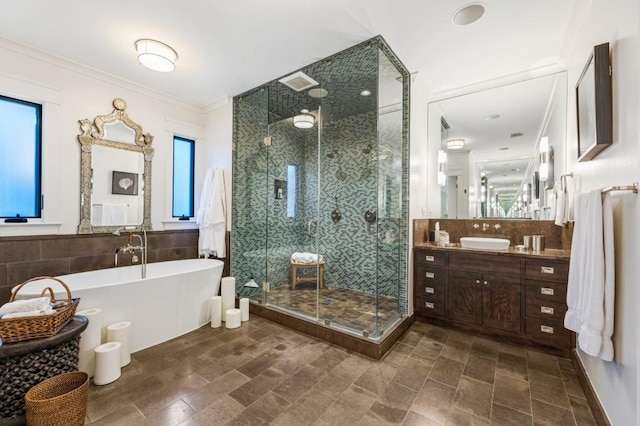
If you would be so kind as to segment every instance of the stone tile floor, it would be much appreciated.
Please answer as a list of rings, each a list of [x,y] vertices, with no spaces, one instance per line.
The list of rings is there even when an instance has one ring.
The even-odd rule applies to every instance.
[[[391,424],[414,425],[591,425],[595,423],[570,360],[416,322],[382,360],[375,361],[291,330],[253,315],[250,320],[237,329],[203,327],[182,337],[133,354],[131,364],[124,368],[120,380],[105,386],[90,386],[86,424],[99,425],[381,425]]]
[[[319,295],[313,283],[302,283],[297,285],[296,289],[292,289],[288,284],[274,289],[269,293],[268,303],[277,307],[302,314],[312,318],[326,319],[357,331],[365,330],[371,332],[375,329],[376,295],[342,288],[327,286],[320,289]],[[387,329],[398,317],[398,299],[386,296],[378,296],[377,309],[380,328]]]

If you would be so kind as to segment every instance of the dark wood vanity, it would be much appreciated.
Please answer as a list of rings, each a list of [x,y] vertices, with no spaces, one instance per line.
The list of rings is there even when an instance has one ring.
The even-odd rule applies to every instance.
[[[566,291],[569,261],[569,250],[546,250],[538,254],[517,251],[499,252],[482,251],[457,248],[443,248],[426,245],[414,247],[414,303],[416,318],[426,322],[480,334],[512,343],[533,346],[551,353],[568,356],[573,346],[572,335],[562,324],[566,308]]]

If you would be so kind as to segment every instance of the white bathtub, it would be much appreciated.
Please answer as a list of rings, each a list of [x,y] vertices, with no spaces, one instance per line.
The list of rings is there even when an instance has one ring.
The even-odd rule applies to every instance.
[[[131,321],[132,336],[131,351],[135,352],[179,336],[198,328],[210,321],[210,298],[218,293],[224,265],[222,261],[211,259],[188,259],[147,264],[147,279],[141,279],[141,266],[137,265],[58,276],[71,290],[72,297],[81,299],[78,309],[98,308],[102,309],[101,320],[104,332],[109,324],[122,321]],[[27,284],[19,293],[19,298],[38,297],[43,288],[49,286],[54,289],[56,299],[66,299],[66,291],[56,282],[43,280]]]

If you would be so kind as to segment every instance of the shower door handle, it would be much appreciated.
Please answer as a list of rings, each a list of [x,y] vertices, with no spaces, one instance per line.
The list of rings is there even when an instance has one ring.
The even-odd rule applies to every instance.
[[[317,221],[313,220],[310,220],[308,223],[308,230],[307,228],[308,236],[311,237],[315,237],[317,233]]]

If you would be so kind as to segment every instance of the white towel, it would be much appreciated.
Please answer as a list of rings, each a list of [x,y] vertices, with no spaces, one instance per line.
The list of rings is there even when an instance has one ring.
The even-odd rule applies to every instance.
[[[208,169],[205,178],[201,194],[200,205],[197,215],[197,222],[199,226],[199,255],[211,255],[220,258],[226,257],[226,193],[224,179],[224,169],[217,168],[216,170]]]
[[[613,222],[609,194],[604,194],[604,200],[600,189],[578,196],[575,207],[575,226],[573,235],[567,294],[568,309],[564,321],[565,327],[578,333],[578,346],[586,353],[609,361],[613,360],[613,345],[611,341],[614,317],[613,312],[615,275],[613,245]]]
[[[5,316],[3,315],[23,312],[38,311],[44,310],[51,307],[50,302],[50,297],[40,297],[36,298],[26,299],[17,300],[12,302],[6,303],[0,307],[0,317]]]
[[[318,256],[317,254],[305,252],[294,252],[291,256],[291,260],[298,263],[318,263],[318,257],[322,263],[322,256]]]
[[[549,210],[548,217],[544,218],[550,220],[555,220],[556,214],[556,204],[558,193],[560,186],[559,182],[555,182],[552,190],[548,191]]]
[[[554,223],[559,226],[563,226],[567,223],[564,221],[565,217],[566,201],[565,203],[566,195],[562,187],[557,193],[557,197],[555,207],[555,212]]]
[[[53,314],[55,311],[49,305],[48,308],[41,310],[28,311],[24,312],[20,312],[8,313],[2,316],[3,319],[26,317],[34,316],[47,315]]]

